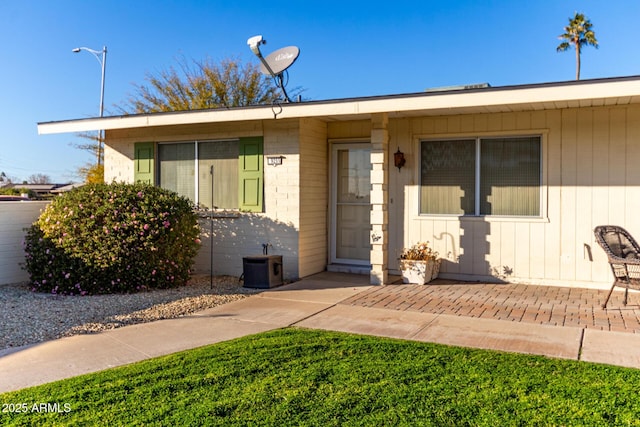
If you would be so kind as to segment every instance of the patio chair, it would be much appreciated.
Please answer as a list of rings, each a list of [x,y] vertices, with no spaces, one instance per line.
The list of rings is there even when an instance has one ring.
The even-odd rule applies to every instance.
[[[625,288],[625,294],[623,304],[627,306],[628,292],[629,288],[636,289],[640,289],[640,247],[633,237],[623,227],[609,225],[597,226],[594,230],[596,240],[606,253],[614,278],[614,282],[602,306],[604,310],[614,289],[617,286]]]

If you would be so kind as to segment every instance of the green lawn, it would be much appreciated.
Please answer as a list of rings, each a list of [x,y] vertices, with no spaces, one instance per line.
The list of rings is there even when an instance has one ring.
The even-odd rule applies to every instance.
[[[1,395],[0,423],[7,425],[164,425],[286,425],[332,426],[355,425],[487,425],[640,425],[640,370],[523,355],[450,347],[425,343],[289,328],[188,351],[119,368]],[[49,410],[60,409],[60,414],[34,411],[42,403],[50,403]],[[14,413],[21,403],[28,408],[27,413]]]

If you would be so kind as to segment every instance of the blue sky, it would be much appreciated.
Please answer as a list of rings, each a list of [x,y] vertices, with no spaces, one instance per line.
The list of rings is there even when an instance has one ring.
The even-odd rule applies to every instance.
[[[584,50],[581,79],[640,75],[640,48],[636,42],[640,2],[636,0],[540,0],[530,1],[452,0],[395,1],[391,2],[315,0],[283,2],[260,1],[148,0],[55,0],[0,0],[0,170],[20,181],[35,173],[45,173],[58,182],[78,181],[74,174],[78,167],[92,159],[90,155],[72,146],[72,142],[83,142],[73,134],[37,136],[37,123],[99,116],[100,65],[88,52],[72,53],[73,47],[108,48],[105,91],[105,115],[117,114],[114,105],[122,103],[133,90],[132,83],[143,83],[145,73],[153,73],[176,64],[176,58],[211,59],[237,58],[244,62],[257,62],[246,44],[247,38],[261,33],[268,43],[261,49],[265,55],[283,46],[296,45],[302,50],[297,62],[290,68],[289,88],[302,87],[304,98],[316,100],[418,92],[431,87],[487,82],[494,86],[573,80],[575,76],[575,52],[556,53],[557,37],[575,11],[584,12],[592,22],[601,48]]]

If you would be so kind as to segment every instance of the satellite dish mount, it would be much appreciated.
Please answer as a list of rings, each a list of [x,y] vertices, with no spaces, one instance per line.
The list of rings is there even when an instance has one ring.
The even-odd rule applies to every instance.
[[[292,102],[287,93],[285,87],[286,86],[284,74],[287,70],[295,61],[299,55],[299,48],[294,46],[290,46],[279,49],[264,57],[260,50],[260,45],[267,43],[260,34],[248,39],[247,43],[252,51],[261,61],[261,70],[263,74],[271,76],[276,81],[276,85],[281,89],[284,95],[286,102]],[[287,81],[288,79],[288,71],[287,73]]]

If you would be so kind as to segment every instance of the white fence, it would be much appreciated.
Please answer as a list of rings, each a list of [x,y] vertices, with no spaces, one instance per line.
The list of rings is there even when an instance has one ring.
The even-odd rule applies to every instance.
[[[25,231],[39,216],[42,210],[47,206],[49,202],[32,201],[28,202],[7,202],[0,202],[0,285],[25,281],[29,279],[27,272],[22,269],[21,265],[24,261],[23,243]]]

